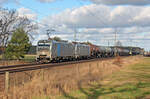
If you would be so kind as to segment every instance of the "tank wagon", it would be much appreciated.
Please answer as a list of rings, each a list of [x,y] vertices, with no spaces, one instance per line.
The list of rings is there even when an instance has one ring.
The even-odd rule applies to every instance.
[[[91,56],[91,58],[97,58],[110,57],[114,56],[114,52],[112,48],[111,47],[103,46],[99,46],[91,44],[87,44],[90,46]]]
[[[126,56],[130,55],[130,50],[122,47],[118,48],[117,49],[117,54],[120,56]]]
[[[143,56],[148,57],[150,57],[150,52],[146,51],[143,53]]]
[[[99,46],[99,49],[101,57],[110,57],[114,56],[114,52],[112,51],[114,51],[111,47],[105,46]]]
[[[126,47],[114,46],[116,47],[111,47],[115,49],[114,53],[115,52],[118,54],[116,55],[124,56],[137,55],[142,55],[144,51],[145,50],[139,47]]]
[[[142,55],[144,51],[144,49],[137,47],[133,47],[132,49],[133,55],[137,55],[141,54]]]
[[[63,41],[47,40],[40,40],[38,43],[37,49],[37,53],[36,60],[39,61],[49,62],[54,61],[69,60],[79,59],[86,58],[90,57],[90,46],[84,44],[72,43]]]
[[[95,45],[91,44],[86,44],[90,46],[90,56],[91,58],[95,58],[100,56],[99,53],[99,47]]]

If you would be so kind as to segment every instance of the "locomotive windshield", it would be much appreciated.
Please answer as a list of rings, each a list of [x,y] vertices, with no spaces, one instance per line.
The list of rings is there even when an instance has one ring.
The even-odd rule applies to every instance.
[[[47,50],[48,51],[50,47],[50,44],[43,43],[39,43],[38,46],[38,51]]]

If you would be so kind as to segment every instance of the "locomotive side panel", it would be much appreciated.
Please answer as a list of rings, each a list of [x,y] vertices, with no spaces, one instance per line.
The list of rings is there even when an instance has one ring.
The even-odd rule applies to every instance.
[[[80,44],[75,45],[77,46],[76,55],[80,57],[81,56],[90,56],[90,47],[88,45]]]
[[[74,45],[70,43],[65,43],[57,42],[53,42],[53,45],[51,50],[52,54],[52,57],[55,58],[62,57],[60,58],[67,57],[73,57],[74,55]]]
[[[50,50],[51,54],[51,60],[55,58],[57,58],[57,43],[53,42],[52,41],[52,46]]]
[[[60,56],[63,57],[73,57],[74,55],[74,48],[73,44],[69,43],[60,43]]]

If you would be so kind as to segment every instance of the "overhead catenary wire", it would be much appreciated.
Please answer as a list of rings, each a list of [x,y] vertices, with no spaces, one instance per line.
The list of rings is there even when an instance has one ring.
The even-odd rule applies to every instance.
[[[41,15],[39,16],[47,17],[45,16],[50,16],[44,13],[42,13],[36,9],[32,8],[33,7],[26,6],[23,4],[19,2],[18,3],[18,4],[24,7],[25,8],[26,8],[30,9],[39,14]],[[36,20],[30,19],[32,21],[38,24],[39,25],[41,25],[51,29],[53,27],[51,27],[47,24],[40,22]],[[60,24],[58,25],[56,26],[63,26]],[[54,26],[53,28],[55,28]],[[47,29],[46,28],[46,30],[47,30]],[[59,32],[59,31],[58,30],[58,32]],[[61,31],[60,30],[60,32],[61,32]]]
[[[88,7],[85,8],[89,11],[89,13],[91,16],[94,16],[95,18],[98,19],[97,21],[99,21],[99,23],[103,24],[103,25],[108,25],[107,23],[104,22],[104,20],[102,20],[102,18],[99,17],[99,16],[96,16]],[[37,20],[31,20],[41,25],[47,27],[47,28],[50,27],[48,24],[42,23],[37,21]],[[134,35],[134,34],[140,34],[140,33],[121,33],[119,32],[117,34],[120,34],[120,35]],[[35,11],[35,12],[41,13],[42,16],[44,16],[44,14],[36,10],[37,10],[30,7],[26,7],[26,8],[29,8]],[[131,36],[129,36],[129,38],[127,38],[126,40],[128,40],[130,41],[133,40],[133,39],[131,39]],[[111,34],[114,35],[114,33],[110,33],[110,34],[109,33],[104,33],[104,34],[108,34],[111,35]],[[80,0],[79,0],[79,3],[83,5],[83,3],[82,2],[80,2]],[[75,25],[75,28],[77,28],[77,25]],[[149,40],[149,39],[143,39],[143,40]],[[118,38],[118,41],[120,37],[118,38],[118,36],[116,36]],[[144,32],[142,32],[142,35]],[[142,41],[138,39],[137,40]],[[61,31],[59,31],[60,33]],[[76,30],[77,33],[77,30]],[[104,39],[107,40],[107,39]],[[61,26],[61,25],[60,26]],[[105,37],[106,37],[106,36]],[[77,39],[77,38],[76,39]],[[124,39],[125,40],[125,39]],[[135,39],[134,39],[135,40]]]
[[[132,40],[136,40],[137,41],[138,40],[142,43],[141,41],[145,40],[143,41],[147,40],[150,40],[150,39],[143,39],[145,38],[141,39],[132,39],[130,35],[129,37],[130,33],[125,34],[129,36],[126,40],[126,41],[133,42],[135,42]],[[132,33],[131,35],[137,34],[141,34],[141,33],[135,32],[137,33]],[[101,20],[102,23],[106,25],[101,19],[102,18],[97,17]],[[124,33],[117,33],[118,34],[123,34],[124,36]],[[133,16],[129,15],[130,18],[133,18],[131,17]],[[119,39],[120,40],[123,40],[121,39],[120,38],[119,36]],[[144,31],[142,31],[142,32],[143,35]],[[116,40],[116,36],[115,37],[115,42]],[[95,17],[95,14],[91,14],[94,15]],[[80,4],[82,3],[80,2],[79,0]],[[106,40],[108,39],[103,39]],[[111,32],[110,34],[112,34]],[[98,21],[99,21],[99,20],[98,19]],[[106,33],[105,32],[105,34],[106,34]],[[115,34],[116,35],[116,32]],[[133,36],[132,35],[132,37],[133,37]],[[125,40],[125,39],[124,38],[124,40]]]

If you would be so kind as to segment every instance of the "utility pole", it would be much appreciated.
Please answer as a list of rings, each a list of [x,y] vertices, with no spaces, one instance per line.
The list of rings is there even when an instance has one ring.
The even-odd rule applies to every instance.
[[[108,41],[108,48],[110,44],[109,41],[108,39]]]
[[[117,28],[115,28],[115,45],[114,43],[115,47],[115,56],[117,56]]]
[[[116,45],[117,43],[117,29],[115,27],[115,46],[118,46]]]
[[[77,41],[76,37],[77,35],[77,31],[75,27],[74,32],[75,32],[74,35],[75,49],[75,54],[74,52],[76,59],[77,57]]]
[[[78,30],[74,29],[75,33],[74,34],[74,41],[76,42],[77,41],[76,36],[77,38],[77,31]]]

